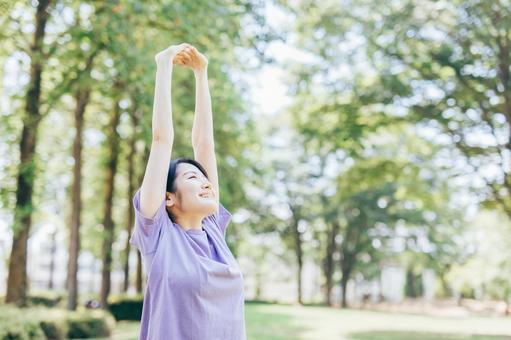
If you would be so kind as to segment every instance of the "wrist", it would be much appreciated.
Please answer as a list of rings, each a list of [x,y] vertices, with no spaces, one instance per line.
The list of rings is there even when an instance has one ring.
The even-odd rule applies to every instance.
[[[156,63],[157,68],[172,68],[173,66],[173,59],[159,59],[161,60],[157,60]]]
[[[156,68],[156,72],[158,73],[171,74],[173,70],[173,65],[172,65],[165,63],[160,63],[162,64],[157,64]]]
[[[199,76],[203,76],[207,75],[207,66],[197,69],[194,69],[193,71],[196,77]]]

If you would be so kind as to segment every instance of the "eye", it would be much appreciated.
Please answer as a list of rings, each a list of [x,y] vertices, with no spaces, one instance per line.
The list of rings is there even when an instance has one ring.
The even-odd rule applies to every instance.
[[[194,175],[193,175],[189,177],[189,179],[194,178],[198,178]]]

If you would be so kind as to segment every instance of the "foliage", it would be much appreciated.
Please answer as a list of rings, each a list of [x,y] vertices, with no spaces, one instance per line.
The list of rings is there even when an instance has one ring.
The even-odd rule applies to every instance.
[[[110,314],[100,310],[93,310],[74,312],[70,312],[62,309],[38,307],[21,309],[8,305],[2,305],[0,308],[0,339],[54,339],[85,338],[105,336],[110,335],[115,325],[115,321]]]
[[[70,314],[67,320],[69,329],[68,334],[68,338],[80,338],[103,337],[109,337],[115,325],[115,319],[109,314],[101,310],[93,310],[91,311],[86,311]]]
[[[293,125],[301,136],[308,156],[321,159],[316,162],[318,181],[324,183],[316,193],[319,207],[316,214],[326,228],[336,220],[341,220],[342,230],[341,252],[349,249],[350,261],[369,278],[378,275],[381,264],[397,261],[417,273],[428,267],[432,268],[443,278],[454,264],[463,264],[473,252],[466,246],[466,220],[463,213],[468,200],[457,199],[466,193],[462,186],[470,186],[477,197],[486,203],[493,202],[505,209],[509,195],[506,187],[508,167],[502,166],[508,151],[505,136],[509,134],[508,124],[502,116],[506,100],[502,77],[494,79],[499,74],[499,39],[503,45],[509,38],[509,8],[478,1],[459,2],[406,0],[381,3],[361,0],[347,0],[340,6],[336,1],[280,3],[293,16],[294,48],[311,57],[305,66],[302,62],[286,63],[294,101],[290,108]],[[500,54],[501,66],[509,53],[509,49]],[[356,249],[365,262],[358,262]],[[328,176],[329,167],[337,169]],[[315,233],[321,240],[322,229]],[[477,178],[468,184],[468,178]]]
[[[105,142],[109,118],[117,101],[122,109],[118,130],[121,140],[113,213],[117,246],[124,238],[126,213],[130,208],[130,200],[126,199],[128,184],[127,156],[131,151],[127,144],[128,137],[136,135],[136,186],[147,163],[147,151],[151,140],[151,123],[155,73],[154,54],[172,44],[190,42],[209,58],[208,75],[212,98],[216,149],[223,203],[233,212],[248,200],[242,184],[246,173],[254,162],[248,155],[259,137],[255,134],[255,125],[241,97],[245,84],[233,81],[232,74],[249,66],[240,52],[246,49],[257,52],[250,56],[253,68],[264,59],[265,42],[279,37],[265,29],[262,5],[255,1],[220,1],[157,2],[151,1],[97,2],[64,1],[52,2],[42,54],[44,69],[41,91],[41,117],[35,161],[34,197],[32,201],[34,226],[32,230],[35,234],[51,224],[60,232],[66,233],[71,208],[72,158],[75,98],[78,91],[90,91],[83,130],[82,173],[81,250],[91,252],[96,258],[101,255],[104,191],[106,156],[112,146]],[[2,93],[0,143],[5,159],[0,165],[0,207],[7,218],[12,218],[16,201],[16,178],[19,172],[19,144],[24,113],[24,96],[27,90],[26,80],[33,57],[30,52],[35,2],[3,6],[0,18],[0,59],[2,63]],[[173,76],[172,98],[175,135],[172,158],[192,155],[190,134],[194,108],[194,78],[192,72],[176,66]],[[242,30],[242,24],[257,23],[261,28],[249,32]],[[138,116],[138,126],[133,126],[130,115]],[[235,238],[236,227],[227,239]],[[115,263],[120,252],[114,252]]]
[[[458,293],[468,293],[476,298],[483,298],[498,299],[506,301],[511,301],[511,285],[508,274],[511,269],[511,252],[509,247],[511,226],[506,216],[501,213],[486,211],[482,211],[476,217],[473,224],[470,229],[471,244],[474,248],[473,254],[463,263],[455,264],[447,275]]]
[[[143,296],[110,296],[108,302],[109,310],[117,321],[122,320],[141,320],[142,311],[143,305]]]
[[[54,307],[58,306],[60,302],[64,299],[65,295],[54,292],[42,292],[38,293],[32,292],[27,296],[27,302],[29,306],[35,306]]]

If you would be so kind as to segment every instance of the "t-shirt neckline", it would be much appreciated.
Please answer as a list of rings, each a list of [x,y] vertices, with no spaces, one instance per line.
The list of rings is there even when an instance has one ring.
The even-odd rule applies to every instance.
[[[206,232],[204,226],[202,226],[201,230],[191,229],[185,230],[178,224],[174,222],[172,222],[175,226],[176,227],[180,229],[184,232],[188,234],[201,235],[206,234]]]

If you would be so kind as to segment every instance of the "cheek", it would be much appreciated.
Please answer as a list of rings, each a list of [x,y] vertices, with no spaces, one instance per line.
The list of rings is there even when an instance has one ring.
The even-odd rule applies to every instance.
[[[199,193],[198,192],[199,188],[197,184],[191,181],[187,181],[181,184],[183,185],[180,188],[181,195],[184,200],[188,201],[192,200],[195,201],[199,198],[195,196]]]
[[[192,192],[196,192],[198,187],[198,183],[192,180],[190,180],[183,183],[183,192],[185,192],[188,194],[192,194]]]

